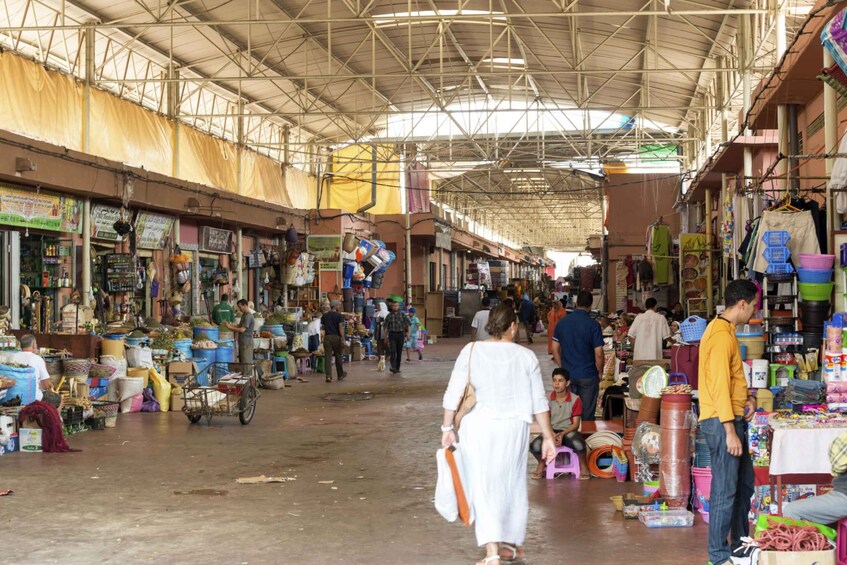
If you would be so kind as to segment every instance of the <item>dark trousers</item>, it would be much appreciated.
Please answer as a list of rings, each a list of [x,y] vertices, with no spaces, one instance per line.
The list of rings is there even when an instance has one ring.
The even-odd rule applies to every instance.
[[[578,454],[583,454],[586,450],[586,444],[581,434],[577,431],[574,431],[567,434],[563,437],[562,444],[571,449]],[[530,444],[529,451],[536,459],[541,460],[543,437],[538,435]],[[554,433],[559,434],[562,430],[554,430]]]
[[[599,395],[599,380],[593,377],[584,379],[571,378],[570,390],[581,398],[582,405],[582,421],[594,421]]]
[[[739,547],[741,537],[749,535],[748,515],[750,508],[750,501],[755,489],[755,478],[751,459],[747,446],[747,423],[740,417],[735,418],[734,427],[742,445],[742,453],[740,457],[731,456],[727,451],[726,430],[718,418],[710,418],[699,422],[705,435],[711,458],[712,483],[709,504],[709,524],[708,547],[709,557],[712,563],[721,564],[729,561],[732,549]]]
[[[396,371],[400,371],[405,333],[403,332],[389,332],[390,362],[390,367]]]
[[[325,371],[327,379],[332,379],[332,360],[334,356],[336,367],[337,377],[344,374],[343,363],[343,348],[344,344],[340,335],[325,335],[324,339],[325,359]]]

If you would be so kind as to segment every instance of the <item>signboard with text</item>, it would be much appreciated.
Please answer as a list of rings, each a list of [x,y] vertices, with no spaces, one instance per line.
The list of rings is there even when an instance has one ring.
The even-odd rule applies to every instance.
[[[91,237],[95,239],[114,241],[121,241],[122,239],[114,230],[114,223],[120,219],[120,209],[118,208],[101,204],[94,204],[91,208]]]
[[[231,244],[233,233],[232,231],[205,226],[201,228],[201,250],[206,251],[224,254],[230,253],[231,249]]]
[[[82,202],[74,197],[39,190],[32,188],[18,188],[0,184],[0,225],[7,225],[53,231],[72,233],[80,233],[82,222]]]
[[[342,271],[342,235],[311,235],[307,237],[306,247],[307,252],[315,256],[321,271]]]
[[[164,248],[173,228],[174,221],[173,217],[146,212],[140,212],[136,220],[135,230],[137,247],[147,249],[160,249]]]

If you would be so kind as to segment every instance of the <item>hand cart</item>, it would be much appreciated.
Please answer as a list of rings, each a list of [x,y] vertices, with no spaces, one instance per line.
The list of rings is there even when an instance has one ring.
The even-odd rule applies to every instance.
[[[256,404],[259,395],[256,375],[253,363],[214,363],[210,368],[209,386],[201,386],[193,379],[183,387],[184,412],[191,423],[198,423],[204,416],[209,424],[214,416],[237,416],[243,425],[249,424],[255,414]]]

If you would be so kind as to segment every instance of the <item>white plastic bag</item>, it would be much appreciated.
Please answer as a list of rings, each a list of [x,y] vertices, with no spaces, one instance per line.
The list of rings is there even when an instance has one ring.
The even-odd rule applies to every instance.
[[[142,347],[128,346],[127,345],[126,350],[127,363],[129,367],[136,368],[154,368],[152,354],[152,349]]]
[[[435,508],[442,517],[449,522],[455,522],[458,517],[458,506],[451,471],[445,457],[445,447],[436,451],[437,473],[437,479],[434,500]]]

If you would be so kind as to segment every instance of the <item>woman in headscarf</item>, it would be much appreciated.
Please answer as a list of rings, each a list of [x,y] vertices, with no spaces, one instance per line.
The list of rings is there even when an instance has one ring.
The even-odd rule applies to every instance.
[[[386,302],[383,301],[378,303],[378,309],[375,315],[372,325],[372,329],[377,347],[377,354],[380,358],[380,365],[384,364],[384,359],[388,349],[388,334],[385,330],[384,323],[389,311]]]
[[[553,350],[552,344],[553,342],[553,335],[557,322],[566,316],[566,311],[561,301],[556,298],[553,302],[553,306],[550,310],[547,315],[548,350],[548,354],[553,355]]]

